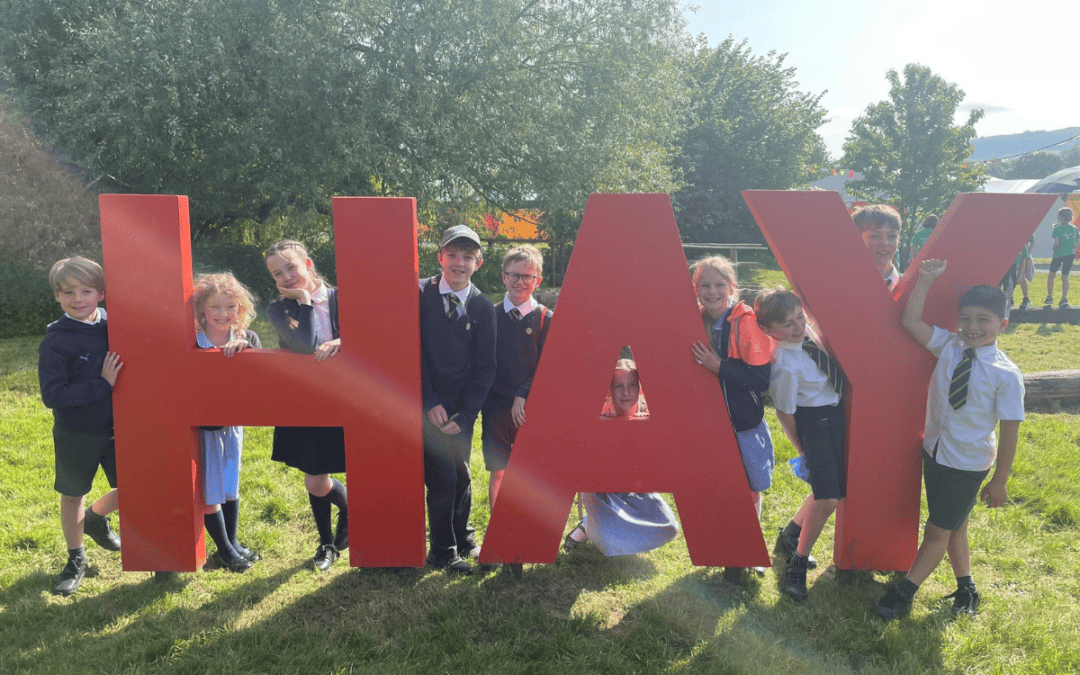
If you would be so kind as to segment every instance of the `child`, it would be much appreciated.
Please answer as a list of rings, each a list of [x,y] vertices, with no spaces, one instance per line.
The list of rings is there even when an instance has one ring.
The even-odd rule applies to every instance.
[[[489,489],[489,504],[493,509],[518,428],[525,423],[525,405],[552,316],[551,310],[536,302],[532,295],[542,280],[542,255],[534,246],[526,245],[512,248],[504,255],[502,279],[507,291],[503,301],[495,305],[496,325],[496,369],[494,382],[482,410],[482,445],[486,468],[490,472]]]
[[[1047,285],[1047,296],[1044,302],[1045,308],[1051,308],[1053,301],[1054,276],[1060,267],[1062,275],[1062,295],[1058,307],[1063,308],[1068,308],[1069,276],[1075,255],[1075,250],[1080,240],[1080,231],[1071,221],[1075,217],[1071,208],[1066,207],[1059,210],[1057,217],[1058,221],[1052,232],[1053,244],[1052,258],[1049,268],[1049,273]]]
[[[971,576],[969,542],[967,532],[970,513],[978,497],[991,508],[1003,506],[1007,499],[1006,484],[1016,452],[1020,422],[1024,419],[1024,387],[1021,372],[996,346],[997,335],[1006,327],[1004,294],[998,288],[977,285],[960,298],[957,334],[927,324],[921,318],[930,286],[946,270],[946,261],[928,260],[921,263],[918,282],[904,310],[902,321],[906,332],[932,352],[938,360],[930,381],[923,458],[928,516],[921,545],[905,579],[890,588],[871,609],[884,619],[893,619],[909,612],[915,592],[948,553],[958,587],[953,595],[952,613],[974,615],[981,600]],[[980,486],[997,456],[995,473],[980,493]],[[994,427],[1000,422],[1001,432],[996,451]]]
[[[1022,300],[1019,306],[1019,310],[1024,310],[1032,304],[1029,295],[1028,283],[1034,279],[1034,262],[1031,253],[1036,238],[1032,236],[1029,241],[1023,248],[1019,254],[1014,264],[1016,271],[1016,278],[1022,290]],[[1007,296],[1011,302],[1012,297],[1012,293],[1007,293]]]
[[[692,268],[694,284],[701,314],[711,341],[708,345],[698,341],[691,346],[697,364],[718,376],[723,392],[727,410],[733,426],[759,520],[761,513],[761,493],[771,485],[774,465],[774,456],[771,435],[764,419],[764,403],[762,395],[769,388],[774,341],[762,332],[752,309],[742,301],[731,304],[737,289],[736,272],[730,261],[721,256],[712,256],[697,262]],[[738,568],[729,568],[724,574],[731,580],[739,579]],[[754,568],[763,575],[765,568]]]
[[[578,510],[583,505],[587,513],[565,538],[564,548],[569,551],[591,540],[605,556],[631,555],[655,549],[671,541],[678,533],[678,523],[671,509],[658,493],[581,493]],[[627,421],[648,419],[649,415],[641,389],[635,361],[623,358],[616,363],[615,371],[609,385],[609,392],[600,417]]]
[[[908,261],[914,260],[936,226],[939,220],[938,216],[934,214],[930,214],[924,220],[919,231],[913,234],[909,245],[908,254]]]
[[[472,567],[465,559],[479,556],[473,529],[468,523],[471,507],[471,478],[469,462],[474,421],[487,397],[496,373],[496,319],[494,307],[471,282],[472,275],[484,263],[479,236],[466,225],[450,227],[442,236],[438,259],[443,274],[420,280],[420,320],[424,450],[430,541],[429,564],[453,572],[471,575]]]
[[[200,427],[200,436],[204,498],[207,508],[203,516],[206,530],[217,546],[216,565],[234,572],[241,572],[251,567],[252,562],[262,559],[258,554],[239,543],[237,535],[239,506],[238,490],[244,427],[229,426],[225,427]],[[220,348],[227,359],[247,347],[261,348],[259,336],[247,328],[255,317],[254,300],[249,290],[230,273],[201,275],[195,282],[192,295],[197,331],[196,341],[199,348]]]
[[[806,575],[810,565],[810,553],[825,524],[846,494],[844,423],[844,412],[841,402],[845,382],[836,362],[822,347],[807,325],[801,302],[795,294],[785,289],[777,288],[761,292],[756,302],[757,320],[765,332],[778,342],[773,360],[769,392],[773,400],[779,422],[798,453],[804,457],[809,471],[813,498],[800,512],[802,525],[788,524],[799,530],[797,548],[788,559],[781,591],[799,603],[807,598]]]
[[[43,404],[52,409],[55,464],[54,489],[61,494],[61,523],[68,550],[68,560],[52,590],[56,595],[69,596],[76,592],[88,568],[83,542],[84,533],[106,550],[119,551],[122,543],[110,526],[108,515],[118,508],[112,405],[112,390],[123,365],[116,353],[108,350],[107,319],[105,309],[97,307],[105,298],[103,271],[97,263],[82,257],[72,257],[55,262],[49,273],[49,283],[65,315],[47,326],[47,333],[39,348],[39,380]],[[90,490],[99,465],[103,470],[111,488],[88,509],[84,509],[84,497]]]
[[[281,297],[268,305],[268,317],[278,337],[280,347],[300,354],[314,354],[316,361],[324,361],[340,351],[337,293],[317,271],[305,247],[297,241],[285,240],[272,245],[264,254],[267,267],[274,279]],[[312,562],[315,570],[326,571],[349,545],[347,492],[343,484],[328,474],[345,472],[344,432],[342,427],[276,427],[274,431],[272,459],[301,470],[305,475],[305,483],[320,542]],[[339,507],[336,531],[331,530],[331,505]]]
[[[882,204],[860,207],[853,213],[852,218],[859,229],[864,243],[873,256],[879,272],[889,289],[899,281],[899,274],[893,262],[899,245],[901,224],[900,216],[892,207]]]

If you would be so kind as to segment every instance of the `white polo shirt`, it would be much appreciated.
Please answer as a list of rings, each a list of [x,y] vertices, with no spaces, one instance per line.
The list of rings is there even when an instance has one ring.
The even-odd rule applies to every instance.
[[[789,414],[794,414],[797,407],[835,406],[840,402],[840,397],[830,383],[826,374],[820,369],[815,361],[802,347],[801,341],[797,343],[777,341],[772,364],[769,392],[776,410]],[[807,332],[820,348],[824,349],[808,327]]]
[[[967,471],[985,471],[993,465],[997,453],[995,429],[999,420],[1025,420],[1023,374],[998,348],[996,343],[977,348],[968,385],[967,403],[957,411],[949,404],[949,390],[953,373],[966,347],[956,334],[935,325],[930,341],[925,345],[938,359],[930,381],[924,438],[924,451],[932,456],[937,445],[936,462],[942,465]]]

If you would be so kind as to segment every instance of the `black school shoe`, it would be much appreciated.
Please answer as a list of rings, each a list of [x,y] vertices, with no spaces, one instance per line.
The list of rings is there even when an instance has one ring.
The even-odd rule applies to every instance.
[[[472,566],[468,562],[457,555],[443,558],[429,558],[427,562],[436,568],[443,569],[449,572],[467,575],[471,575],[474,571]]]
[[[803,565],[796,564],[792,562],[793,558],[786,563],[784,575],[780,589],[782,593],[786,595],[796,602],[804,602],[808,596],[808,592],[806,584],[807,572],[808,567]]]
[[[53,593],[59,595],[66,597],[71,595],[76,592],[87,570],[88,564],[85,556],[81,556],[74,558],[69,558],[67,563],[59,575],[56,583],[53,588]]]
[[[889,586],[885,594],[871,609],[876,615],[886,620],[892,620],[906,615],[910,612],[912,604],[911,600],[904,598],[895,586]]]
[[[786,535],[781,528],[774,549],[782,554],[789,559],[797,553],[798,541],[798,537],[793,535]],[[809,570],[815,569],[818,565],[817,561],[812,555],[808,555],[806,568]]]
[[[960,588],[944,598],[949,599],[950,597],[953,601],[951,612],[953,616],[958,616],[962,615],[975,616],[979,605],[981,601],[980,595],[975,587]]]
[[[111,527],[108,516],[98,515],[90,509],[84,509],[84,534],[94,540],[101,548],[114,552],[121,550],[121,540]]]
[[[213,567],[236,573],[244,572],[252,567],[252,562],[242,554],[238,554],[236,559],[230,562],[224,558],[219,550],[211,558],[210,563]]]
[[[312,561],[313,568],[319,571],[327,571],[330,567],[338,558],[340,554],[337,548],[332,544],[321,544],[318,548]]]

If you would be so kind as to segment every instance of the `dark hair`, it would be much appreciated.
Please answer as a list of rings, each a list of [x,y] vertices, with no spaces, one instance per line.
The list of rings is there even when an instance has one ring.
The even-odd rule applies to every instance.
[[[899,213],[891,206],[883,204],[875,204],[862,207],[854,211],[852,215],[853,220],[860,232],[883,228],[897,231],[901,229],[902,223]]]
[[[939,221],[939,217],[935,214],[931,214],[925,218],[922,224],[922,229],[933,229],[937,225]]]
[[[958,309],[975,306],[986,309],[992,312],[1000,318],[1004,319],[1006,310],[1006,296],[999,288],[987,285],[977,285],[966,292],[959,298]]]

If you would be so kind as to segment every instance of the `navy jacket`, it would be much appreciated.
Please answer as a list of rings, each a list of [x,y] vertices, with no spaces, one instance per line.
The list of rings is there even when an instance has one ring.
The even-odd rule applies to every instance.
[[[768,390],[771,373],[771,363],[753,367],[741,360],[726,357],[729,346],[731,326],[729,319],[730,309],[724,316],[721,330],[710,329],[711,337],[721,359],[721,365],[718,375],[723,391],[731,422],[736,432],[745,431],[757,427],[762,421],[764,414],[764,403],[762,394]]]
[[[278,337],[279,347],[299,354],[313,354],[321,342],[315,332],[313,319],[314,305],[301,305],[295,300],[286,298],[272,301],[267,308],[268,318]],[[328,288],[329,312],[333,339],[339,338],[338,305],[336,288]],[[295,326],[290,325],[292,321],[296,322]]]
[[[102,366],[109,349],[106,318],[91,326],[65,316],[48,325],[46,335],[39,347],[39,381],[42,399],[46,407],[52,409],[55,424],[65,430],[104,436],[113,436],[112,387],[101,375]]]

